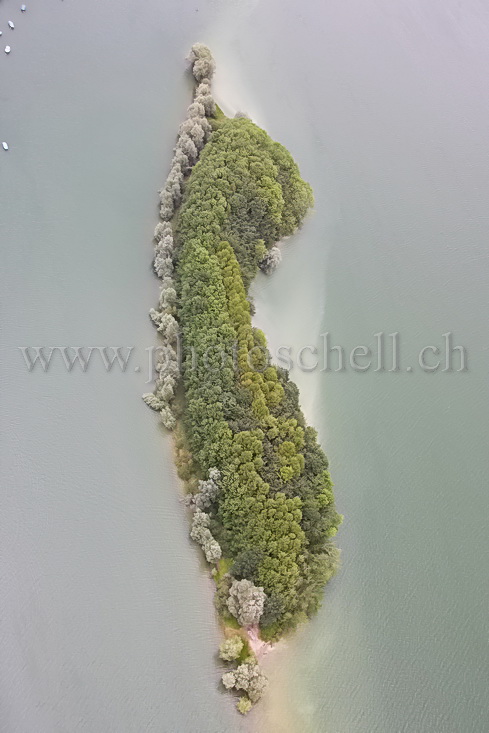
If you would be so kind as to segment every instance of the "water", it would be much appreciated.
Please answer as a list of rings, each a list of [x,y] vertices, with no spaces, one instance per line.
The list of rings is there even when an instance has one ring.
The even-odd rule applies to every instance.
[[[3,408],[2,597],[1,730],[18,733],[72,731],[208,731],[271,730],[275,733],[481,733],[489,728],[486,699],[488,646],[487,431],[487,322],[489,267],[487,251],[487,63],[488,10],[478,0],[399,3],[390,1],[297,4],[289,0],[177,3],[49,0],[30,4],[24,16],[12,0],[0,4],[0,29],[12,16],[11,56],[2,57],[0,135],[11,147],[0,159],[1,231],[4,254],[2,382]],[[332,463],[339,509],[347,518],[338,540],[343,550],[343,572],[331,583],[319,616],[266,662],[272,680],[269,696],[245,723],[233,713],[231,700],[220,693],[213,656],[219,637],[212,611],[210,585],[187,538],[169,443],[138,396],[146,389],[144,372],[67,374],[61,366],[47,374],[26,372],[16,346],[31,344],[135,344],[134,366],[145,364],[144,349],[155,341],[147,314],[158,290],[149,268],[151,233],[156,220],[155,195],[167,169],[173,138],[190,94],[181,59],[194,39],[210,43],[218,63],[216,87],[231,108],[244,108],[290,149],[316,192],[316,208],[301,233],[287,243],[283,266],[271,279],[259,278],[255,287],[258,315],[274,346],[315,344],[325,330],[348,351],[380,331],[401,333],[402,366],[414,365],[413,373],[293,372],[309,419],[317,426]],[[447,330],[469,353],[469,372],[424,374],[416,366],[417,351],[426,344],[440,345]]]
[[[0,4],[0,28],[13,16],[12,55],[0,59],[2,97],[0,130],[11,149],[0,159],[1,239],[3,247],[2,456],[2,628],[0,680],[0,729],[6,733],[197,731],[226,733],[241,729],[231,698],[221,692],[215,658],[220,636],[213,613],[211,584],[188,537],[188,528],[179,497],[170,444],[140,397],[147,388],[145,348],[155,343],[155,332],[146,312],[157,301],[158,284],[151,272],[152,232],[157,220],[157,190],[165,179],[176,130],[188,104],[190,87],[184,76],[184,56],[203,26],[198,14],[176,3],[111,3],[46,0],[41,4],[30,3],[22,17],[14,1]],[[127,372],[106,374],[101,366],[67,373],[60,363],[47,373],[26,372],[18,345],[134,345],[134,358]]]
[[[484,731],[489,729],[487,698],[488,660],[489,543],[486,530],[489,501],[487,490],[488,360],[486,331],[489,275],[486,202],[489,188],[487,129],[489,105],[482,92],[488,64],[486,48],[489,20],[486,8],[477,3],[398,4],[349,2],[323,8],[314,26],[307,10],[290,8],[295,44],[291,60],[285,25],[277,21],[277,41],[266,56],[295,85],[293,103],[273,97],[271,132],[289,143],[316,191],[316,212],[297,242],[290,244],[284,264],[270,285],[259,282],[259,312],[272,328],[276,345],[318,343],[317,334],[327,332],[349,352],[357,344],[373,344],[375,332],[400,332],[402,367],[413,366],[413,372],[296,374],[307,411],[318,427],[331,460],[339,508],[347,518],[338,540],[343,550],[343,570],[327,591],[324,607],[316,620],[281,653],[268,706],[279,723],[274,730],[337,733],[441,732]],[[426,345],[442,345],[447,330],[468,350],[469,372],[425,374],[416,368],[419,349]]]

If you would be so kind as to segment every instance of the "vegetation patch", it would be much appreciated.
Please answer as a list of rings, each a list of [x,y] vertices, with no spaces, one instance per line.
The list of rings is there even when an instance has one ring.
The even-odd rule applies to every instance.
[[[266,640],[276,640],[318,610],[325,585],[337,569],[339,552],[332,541],[342,517],[336,512],[327,458],[318,443],[316,431],[306,423],[299,405],[299,392],[286,371],[271,364],[265,335],[253,326],[248,288],[259,268],[269,275],[281,261],[277,242],[292,234],[301,224],[314,199],[289,152],[244,116],[228,120],[213,102],[209,83],[215,66],[208,48],[197,43],[190,54],[197,85],[196,97],[180,130],[171,174],[161,195],[161,221],[156,230],[155,271],[164,280],[158,308],[150,314],[162,337],[164,357],[157,366],[158,376],[153,394],[144,396],[145,401],[160,412],[165,427],[176,428],[176,448],[179,473],[188,486],[187,505],[192,511],[191,537],[200,545],[208,562],[215,566],[216,607],[228,628],[255,630]],[[267,681],[240,635],[233,634],[221,644],[220,657],[235,666],[222,677],[224,686],[244,693],[237,705],[243,714],[261,697]]]

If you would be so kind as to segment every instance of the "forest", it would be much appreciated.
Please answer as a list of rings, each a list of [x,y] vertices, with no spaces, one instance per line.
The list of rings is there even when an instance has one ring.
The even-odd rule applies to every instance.
[[[246,692],[237,705],[244,714],[261,695],[266,682],[252,654],[242,649],[246,635],[238,638],[241,629],[258,628],[262,640],[274,641],[316,612],[321,602],[324,586],[337,570],[339,553],[332,540],[342,519],[336,511],[327,457],[318,443],[316,430],[306,424],[299,402],[299,391],[285,370],[271,364],[265,335],[252,324],[253,306],[247,290],[259,269],[270,275],[281,260],[277,243],[295,232],[313,204],[313,194],[288,151],[244,115],[227,119],[216,106],[210,92],[214,61],[207,47],[196,43],[190,56],[196,84],[195,98],[180,129],[170,174],[160,195],[162,220],[155,232],[155,272],[163,280],[158,308],[150,311],[165,346],[165,357],[159,365],[155,391],[143,399],[160,413],[164,426],[175,431],[178,470],[187,488],[186,503],[192,513],[191,537],[201,546],[216,582],[216,606],[227,630],[226,644],[238,651],[221,650],[221,658],[241,663],[222,678],[224,686]]]

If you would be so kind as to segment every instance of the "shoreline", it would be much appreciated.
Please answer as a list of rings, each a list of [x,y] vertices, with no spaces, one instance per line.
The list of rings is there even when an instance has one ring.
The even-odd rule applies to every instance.
[[[270,652],[274,650],[280,642],[273,643],[262,640],[259,635],[259,630],[257,626],[247,628],[246,633],[250,648],[258,660],[260,660],[267,656]]]
[[[219,54],[216,71],[213,80],[213,95],[217,103],[226,116],[233,118],[238,112],[242,112],[248,115],[253,122],[262,129],[266,130],[266,123],[264,114],[262,109],[255,107],[253,103],[244,101],[238,104],[236,102],[247,99],[246,85],[242,83],[240,76],[240,71],[239,67],[233,68],[233,64],[225,54]],[[221,71],[224,69],[228,70],[225,72]]]

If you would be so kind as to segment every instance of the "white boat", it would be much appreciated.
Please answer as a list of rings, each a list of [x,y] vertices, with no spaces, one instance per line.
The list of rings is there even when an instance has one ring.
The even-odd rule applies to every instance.
[[[9,148],[8,144],[6,142],[2,142],[2,145],[4,150],[8,150]]]
[[[16,28],[15,27],[14,23],[12,21],[8,21],[8,26],[12,29]]]
[[[5,48],[5,53],[8,54],[9,54],[11,50],[10,46],[7,45]]]
[[[24,4],[22,5],[21,6],[21,11],[24,12],[26,11],[26,5]]]

